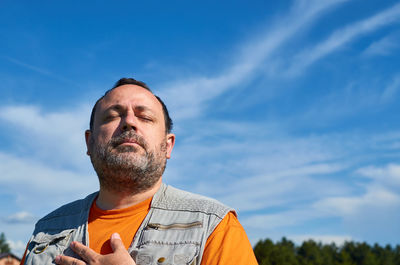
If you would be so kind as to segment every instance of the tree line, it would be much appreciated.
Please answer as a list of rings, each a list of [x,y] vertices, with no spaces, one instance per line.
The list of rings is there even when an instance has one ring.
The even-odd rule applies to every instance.
[[[335,244],[326,244],[318,243],[312,240],[304,241],[299,247],[284,237],[276,243],[269,239],[261,240],[254,246],[254,251],[259,265],[400,265],[400,245],[393,247],[390,244],[383,247],[377,244],[372,246],[366,243],[346,242],[340,247]]]
[[[377,244],[370,246],[368,243],[346,242],[339,247],[334,244],[326,244],[318,243],[312,240],[304,241],[300,246],[296,246],[293,242],[284,237],[276,243],[269,239],[261,240],[254,246],[254,252],[259,265],[400,265],[400,245],[393,247],[389,245],[382,247]],[[0,253],[6,253],[10,252],[10,248],[5,237],[4,233],[0,233]]]

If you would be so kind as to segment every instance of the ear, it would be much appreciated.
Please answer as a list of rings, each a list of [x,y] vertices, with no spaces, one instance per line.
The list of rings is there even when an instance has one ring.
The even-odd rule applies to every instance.
[[[90,139],[92,134],[90,130],[86,130],[85,133],[85,138],[87,150],[86,154],[89,155],[90,155],[89,147]]]
[[[167,147],[167,151],[166,158],[169,159],[170,159],[173,147],[174,147],[175,141],[175,135],[171,133],[169,134],[167,134],[166,139]]]

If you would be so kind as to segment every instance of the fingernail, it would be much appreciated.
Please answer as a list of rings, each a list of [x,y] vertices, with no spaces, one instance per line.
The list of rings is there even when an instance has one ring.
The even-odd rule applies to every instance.
[[[119,234],[118,233],[114,233],[111,235],[111,239],[120,239],[121,241],[121,238]]]
[[[55,258],[55,262],[58,263],[60,262],[61,258],[60,256],[56,256]]]

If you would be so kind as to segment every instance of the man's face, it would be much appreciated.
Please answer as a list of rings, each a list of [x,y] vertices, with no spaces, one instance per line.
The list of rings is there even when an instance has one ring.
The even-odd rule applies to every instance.
[[[151,187],[160,179],[165,167],[166,159],[170,157],[175,138],[174,134],[166,134],[164,115],[161,104],[150,91],[135,85],[124,85],[111,90],[98,104],[94,118],[93,130],[85,133],[88,151],[93,165],[99,177],[101,187],[108,189],[120,191],[124,190],[135,192],[141,192]]]

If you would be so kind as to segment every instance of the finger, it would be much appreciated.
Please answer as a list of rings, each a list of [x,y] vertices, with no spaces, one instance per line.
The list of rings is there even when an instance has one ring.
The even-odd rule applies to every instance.
[[[124,245],[119,234],[117,233],[113,233],[111,236],[110,240],[110,244],[113,251],[114,252],[115,252],[122,249],[125,250],[126,250]]]
[[[98,255],[97,253],[88,247],[79,242],[75,241],[73,241],[70,245],[70,246],[74,252],[78,254],[82,259],[89,263],[95,260]]]
[[[67,256],[63,256],[59,255],[60,256],[56,256],[55,261],[56,264],[63,265],[86,265],[86,263],[85,262],[72,257]]]

